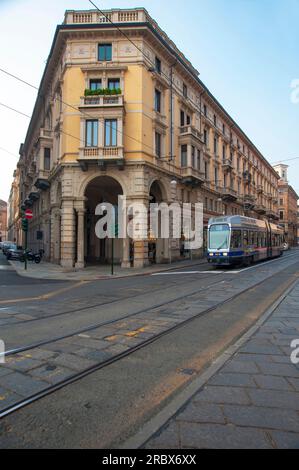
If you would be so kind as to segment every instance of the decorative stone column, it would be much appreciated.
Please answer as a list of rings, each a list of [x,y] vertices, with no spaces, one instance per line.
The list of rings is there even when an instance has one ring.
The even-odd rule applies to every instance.
[[[136,228],[134,235],[133,236],[134,244],[134,268],[139,268],[144,267],[149,265],[148,252],[148,235],[147,218],[148,216],[146,211],[145,217],[146,218],[139,223],[138,232]],[[142,199],[137,199],[131,201],[137,204],[142,204],[146,207],[148,207],[148,199]]]
[[[85,210],[83,209],[77,209],[77,218],[78,216],[77,225],[77,260],[74,268],[81,269],[85,267],[84,254],[84,247],[85,231],[84,222],[85,214]]]
[[[60,251],[61,253],[60,244],[60,220],[61,216],[60,209],[58,206],[54,206],[51,210],[50,223],[50,260],[51,262],[59,264],[60,262]]]
[[[74,267],[75,249],[75,221],[74,204],[72,199],[65,199],[62,201],[61,218],[61,266],[65,267],[70,268]]]
[[[123,252],[122,257],[121,268],[129,268],[131,267],[130,258],[130,241],[128,237],[122,239],[122,248]]]
[[[142,240],[135,240],[134,243],[134,268],[141,268],[149,265],[148,252],[148,241]]]

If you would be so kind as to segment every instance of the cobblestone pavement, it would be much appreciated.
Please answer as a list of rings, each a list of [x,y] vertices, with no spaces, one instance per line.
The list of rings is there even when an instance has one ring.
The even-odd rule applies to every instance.
[[[204,311],[217,305],[222,301],[225,301],[264,280],[295,262],[290,259],[281,259],[276,262],[257,266],[249,277],[246,273],[238,275],[237,282],[230,279],[221,281],[208,287],[202,292],[199,287],[197,293],[156,308],[152,307],[140,312],[129,318],[116,321],[109,325],[97,327],[79,334],[73,334],[69,337],[58,341],[52,341],[48,344],[6,357],[6,363],[0,366],[0,411],[23,399],[62,381],[83,370],[94,366],[121,353],[125,352],[164,331],[187,320]],[[50,337],[55,336],[52,331]]]
[[[167,424],[146,443],[146,449],[218,448],[299,448],[299,364],[295,365],[290,361],[291,350],[290,345],[293,339],[299,339],[299,281],[296,286],[275,311],[257,331],[219,371],[179,411]]]

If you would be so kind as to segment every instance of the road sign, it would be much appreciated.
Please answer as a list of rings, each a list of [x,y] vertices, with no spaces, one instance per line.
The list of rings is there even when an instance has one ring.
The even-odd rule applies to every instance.
[[[25,218],[28,219],[32,219],[33,215],[33,213],[31,209],[26,209],[25,212]]]

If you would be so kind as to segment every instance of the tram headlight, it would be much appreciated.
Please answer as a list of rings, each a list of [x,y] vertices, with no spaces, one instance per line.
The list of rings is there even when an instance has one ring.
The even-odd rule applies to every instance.
[[[223,253],[223,256],[228,256],[228,253]]]
[[[209,256],[212,257],[213,255],[213,253],[209,253]]]

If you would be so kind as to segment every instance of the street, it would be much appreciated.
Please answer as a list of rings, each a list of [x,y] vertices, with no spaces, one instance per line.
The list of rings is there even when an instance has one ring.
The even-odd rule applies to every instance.
[[[256,264],[248,268],[215,268],[199,259],[198,264],[138,276],[90,281],[71,281],[39,280],[18,276],[1,254],[0,281],[1,290],[0,309],[1,338],[5,343],[6,354],[5,363],[0,366],[0,447],[5,448],[69,448],[118,448],[130,444],[152,448],[163,447],[163,441],[156,437],[170,417],[158,419],[150,434],[141,431],[171,405],[174,413],[176,401],[213,363],[251,328],[277,300],[281,301],[290,289],[295,289],[298,278],[299,250],[292,249],[281,258]],[[293,308],[293,330],[285,332],[284,352],[271,351],[271,354],[286,355],[283,361],[290,368],[293,382],[288,382],[288,391],[292,394],[293,412],[298,419],[299,401],[298,383],[299,368],[290,361],[292,335],[299,334],[298,312]],[[239,445],[262,447],[277,447],[275,440],[265,442],[264,436],[247,434]],[[227,384],[234,388],[237,377],[248,374],[244,360],[244,369],[231,371]],[[299,446],[299,428],[284,429],[282,420],[282,430],[292,432],[293,441]],[[168,448],[181,446],[174,438],[169,442],[170,433],[166,430]],[[239,430],[237,421],[230,430],[237,435]],[[277,407],[275,396],[269,406]],[[197,447],[189,442],[183,446]],[[178,401],[177,410],[184,404]],[[219,435],[214,443],[222,441]],[[260,403],[262,414],[265,404]],[[251,430],[260,426],[253,424]],[[268,376],[273,377],[269,368]]]

